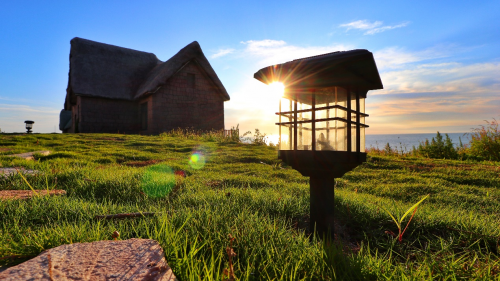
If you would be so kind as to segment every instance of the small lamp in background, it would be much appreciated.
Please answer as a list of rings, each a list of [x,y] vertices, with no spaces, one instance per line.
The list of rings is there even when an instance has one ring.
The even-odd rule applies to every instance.
[[[30,120],[27,120],[23,122],[26,124],[27,133],[32,133],[33,124],[36,122]]]

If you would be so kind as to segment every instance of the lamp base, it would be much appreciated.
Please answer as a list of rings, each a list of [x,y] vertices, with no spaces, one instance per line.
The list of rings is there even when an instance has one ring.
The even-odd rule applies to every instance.
[[[310,228],[311,232],[315,230],[317,234],[324,235],[330,234],[333,238],[334,230],[334,190],[335,180],[332,178],[328,178],[310,177]]]
[[[329,234],[333,237],[334,231],[334,192],[335,178],[339,178],[359,165],[366,161],[366,153],[358,152],[334,151],[278,150],[278,158],[298,171],[304,176],[310,177],[310,229],[320,235]]]

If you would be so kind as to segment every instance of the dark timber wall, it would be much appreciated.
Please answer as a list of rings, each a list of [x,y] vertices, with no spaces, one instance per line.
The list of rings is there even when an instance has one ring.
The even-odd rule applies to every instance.
[[[219,93],[212,81],[207,77],[202,69],[194,62],[190,62],[185,66],[154,93],[138,101],[133,101],[77,96],[76,104],[72,106],[72,127],[64,132],[73,133],[127,133],[156,134],[178,128],[191,128],[203,130],[209,130],[213,129],[220,130],[224,129],[224,113],[223,98]],[[147,129],[143,130],[143,122],[141,114],[141,104],[147,102]]]
[[[108,99],[101,98],[83,97],[79,96],[78,98],[77,105],[72,108],[80,106],[78,129],[80,133],[138,133],[140,128],[139,123],[138,106],[137,102],[131,101]],[[73,115],[75,115],[75,112],[73,108]]]
[[[151,105],[148,104],[152,118],[147,118],[152,122],[146,133],[158,133],[178,128],[193,128],[203,130],[208,130],[215,129],[220,130],[224,129],[224,115],[223,98],[218,92],[213,83],[197,65],[195,62],[191,62],[185,66],[162,86],[156,93],[152,94],[152,98]]]

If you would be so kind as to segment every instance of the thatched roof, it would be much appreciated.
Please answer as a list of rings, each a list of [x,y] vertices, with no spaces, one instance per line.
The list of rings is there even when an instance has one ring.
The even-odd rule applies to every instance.
[[[230,98],[226,90],[219,79],[217,75],[204,55],[202,50],[198,42],[194,41],[182,49],[175,55],[167,61],[158,65],[149,73],[148,77],[139,88],[135,96],[136,99],[148,93],[153,92],[160,86],[166,83],[169,78],[180,70],[186,64],[193,61],[199,65],[205,72],[209,78],[214,84],[222,96],[224,101],[228,101]]]
[[[74,96],[87,96],[127,100],[135,100],[146,94],[155,90],[162,85],[174,74],[190,61],[196,61],[202,68],[220,91],[225,100],[229,100],[228,94],[204,55],[199,45],[196,41],[188,45],[166,62],[160,61],[155,54],[134,50],[75,37],[71,40],[70,67],[66,101],[75,102]]]
[[[335,86],[346,87],[361,90],[366,90],[383,89],[383,87],[374,58],[372,53],[367,50],[362,49],[354,50],[329,53],[321,55],[299,59],[281,64],[265,67],[254,74],[254,78],[264,83],[268,84],[277,81],[284,83],[287,87],[306,88],[317,88]]]
[[[71,40],[70,63],[70,67],[68,89],[76,95],[100,97],[116,99],[132,99],[138,87],[146,78],[149,71],[155,67],[161,61],[153,54],[101,43],[76,37]]]

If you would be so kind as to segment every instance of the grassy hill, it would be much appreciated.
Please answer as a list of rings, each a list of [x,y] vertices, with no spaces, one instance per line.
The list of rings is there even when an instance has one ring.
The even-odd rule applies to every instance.
[[[157,240],[163,247],[168,263],[181,280],[221,280],[229,267],[228,246],[237,254],[232,260],[236,279],[241,280],[303,280],[448,279],[473,279],[488,280],[500,278],[499,246],[500,230],[500,163],[450,160],[431,160],[422,158],[374,155],[369,156],[367,162],[338,180],[335,188],[336,216],[340,231],[336,242],[311,237],[308,229],[309,199],[308,179],[278,160],[275,147],[236,143],[211,137],[183,136],[152,136],[92,134],[45,134],[23,135],[1,134],[0,139],[0,166],[5,167],[21,167],[41,171],[38,175],[26,175],[27,180],[34,189],[63,189],[68,192],[66,197],[45,197],[24,201],[0,201],[0,263],[4,266],[14,265],[38,254],[44,250],[68,243],[111,240],[113,231],[120,231],[120,239],[149,238]],[[428,193],[430,197],[419,206],[400,243],[393,237],[399,230],[384,209],[399,216]],[[156,216],[115,220],[98,220],[95,215],[153,211]],[[0,189],[31,189],[20,175],[0,178]],[[39,150],[52,150],[49,156],[36,155],[33,162],[4,155]]]

